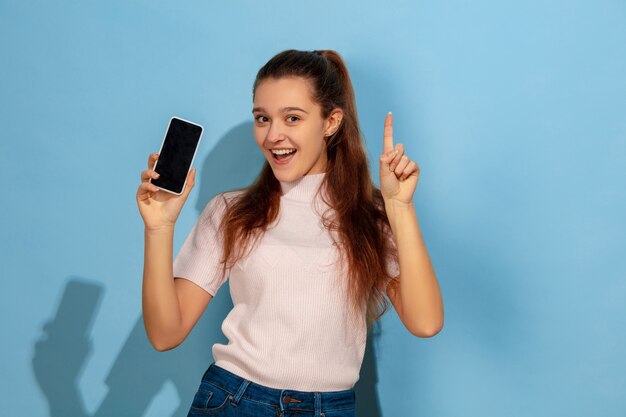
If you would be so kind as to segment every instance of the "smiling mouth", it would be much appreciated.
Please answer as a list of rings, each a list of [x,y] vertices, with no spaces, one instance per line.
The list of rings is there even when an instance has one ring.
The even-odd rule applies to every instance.
[[[284,150],[280,150],[270,151],[274,159],[278,161],[281,161],[290,159],[297,151],[296,149],[286,149]]]

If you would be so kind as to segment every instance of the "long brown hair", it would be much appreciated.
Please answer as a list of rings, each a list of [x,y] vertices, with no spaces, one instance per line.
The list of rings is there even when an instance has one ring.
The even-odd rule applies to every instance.
[[[368,328],[389,309],[389,305],[384,295],[384,284],[390,278],[385,263],[391,259],[397,261],[397,253],[390,239],[391,233],[380,190],[374,186],[371,180],[365,148],[358,122],[354,92],[348,71],[340,55],[333,50],[311,51],[286,50],[274,56],[259,70],[253,86],[253,99],[258,85],[267,78],[300,77],[309,82],[312,92],[312,100],[320,105],[323,118],[327,118],[333,109],[341,108],[344,113],[340,127],[328,138],[326,145],[328,164],[324,181],[330,201],[325,201],[332,209],[334,217],[322,216],[326,229],[338,231],[341,260],[347,260],[348,272],[347,297],[353,311],[362,311],[362,306],[366,305],[366,324]],[[265,161],[260,173],[252,185],[244,189],[231,203],[226,211],[220,228],[224,236],[224,256],[222,260],[224,273],[235,264],[262,235],[270,223],[275,220],[279,212],[281,192],[280,184],[274,175],[269,162]]]

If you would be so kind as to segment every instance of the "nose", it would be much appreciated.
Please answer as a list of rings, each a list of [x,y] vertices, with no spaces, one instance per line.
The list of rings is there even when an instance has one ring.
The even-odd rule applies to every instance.
[[[286,136],[284,135],[280,126],[278,123],[271,123],[266,136],[266,141],[270,142],[272,144],[280,142],[286,138]]]

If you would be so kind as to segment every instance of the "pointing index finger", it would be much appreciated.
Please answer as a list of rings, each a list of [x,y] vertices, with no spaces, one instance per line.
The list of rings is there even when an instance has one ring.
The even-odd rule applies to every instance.
[[[383,146],[383,153],[389,152],[393,150],[393,128],[392,124],[393,120],[392,112],[388,112],[384,125]]]

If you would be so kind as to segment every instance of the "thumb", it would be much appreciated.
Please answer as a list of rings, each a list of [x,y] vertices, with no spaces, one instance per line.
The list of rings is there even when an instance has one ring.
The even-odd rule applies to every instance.
[[[390,172],[389,168],[394,156],[394,151],[391,151],[387,153],[383,153],[380,157],[380,174],[382,175],[386,175],[390,173]]]

